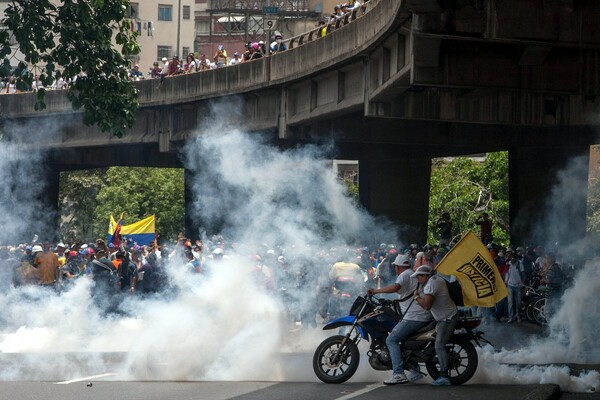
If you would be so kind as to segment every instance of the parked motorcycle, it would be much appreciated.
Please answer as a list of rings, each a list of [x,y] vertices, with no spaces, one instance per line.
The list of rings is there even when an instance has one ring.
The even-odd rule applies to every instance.
[[[385,341],[389,333],[401,318],[398,301],[392,301],[371,296],[359,297],[353,303],[349,315],[332,320],[324,326],[324,330],[337,329],[341,327],[349,327],[348,334],[331,336],[323,341],[317,348],[313,357],[313,369],[317,377],[325,383],[343,383],[352,377],[359,366],[360,354],[357,344],[363,339],[371,342],[368,354],[370,366],[376,370],[392,370],[391,358]],[[489,343],[483,336],[482,332],[473,330],[481,323],[480,317],[460,317],[455,330],[446,346],[449,356],[448,374],[452,385],[459,385],[468,381],[477,370],[478,358],[474,344],[481,347],[481,342]],[[438,362],[435,350],[435,322],[432,323],[405,339],[402,344],[404,365],[405,369],[418,368],[422,363],[433,380],[439,376]]]

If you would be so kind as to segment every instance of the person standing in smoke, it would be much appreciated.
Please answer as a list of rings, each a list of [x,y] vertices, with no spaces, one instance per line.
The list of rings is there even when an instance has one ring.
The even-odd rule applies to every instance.
[[[508,323],[511,323],[515,321],[521,322],[521,318],[519,314],[519,310],[521,302],[521,288],[523,284],[524,276],[521,263],[519,259],[512,248],[506,250],[506,259],[508,266],[508,270],[506,274],[505,280],[508,290]]]
[[[91,296],[95,304],[98,308],[106,313],[111,313],[116,311],[119,301],[116,297],[118,290],[118,274],[112,262],[107,258],[105,252],[98,253],[99,259],[92,259],[89,265],[91,274],[90,275],[94,283],[91,290]]]
[[[565,275],[561,267],[557,262],[556,258],[556,254],[552,252],[547,252],[546,259],[547,269],[545,274],[540,281],[541,284],[547,285],[548,290],[546,294],[546,303],[545,310],[547,319],[554,314],[559,307],[559,302],[564,291],[565,281]]]
[[[49,243],[45,242],[41,248],[42,251],[37,253],[34,258],[34,264],[38,271],[39,279],[39,283],[41,286],[52,287],[57,283],[60,265],[57,255],[51,251]],[[41,246],[33,246],[37,248]]]
[[[39,280],[38,272],[34,265],[35,265],[34,260],[35,255],[32,251],[34,247],[37,249],[36,250],[42,251],[41,247],[39,246],[26,246],[25,253],[15,267],[13,271],[13,285],[16,287],[24,285],[30,285],[37,284]]]
[[[142,294],[142,296],[157,292],[159,288],[160,270],[158,257],[153,251],[147,255],[146,260],[138,270],[136,282],[134,286],[136,291]]]

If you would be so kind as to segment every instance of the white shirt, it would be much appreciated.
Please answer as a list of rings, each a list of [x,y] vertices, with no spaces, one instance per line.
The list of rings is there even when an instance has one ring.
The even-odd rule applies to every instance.
[[[442,321],[451,317],[457,313],[457,308],[455,304],[451,299],[445,282],[443,278],[435,275],[432,275],[423,288],[422,293],[426,295],[428,294],[434,297],[430,311],[433,317],[437,321]]]
[[[402,313],[404,314],[404,319],[412,321],[431,321],[432,317],[430,312],[422,308],[420,304],[413,300],[413,297],[408,295],[413,294],[418,285],[416,278],[411,278],[410,275],[414,272],[410,269],[407,269],[398,276],[395,283],[399,284],[400,288],[398,292],[400,300],[408,296],[408,299],[400,303]],[[409,304],[411,308],[408,308]]]

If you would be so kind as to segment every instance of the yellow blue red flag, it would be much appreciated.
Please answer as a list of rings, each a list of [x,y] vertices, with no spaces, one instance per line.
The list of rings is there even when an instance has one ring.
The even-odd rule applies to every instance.
[[[442,274],[455,276],[460,282],[463,295],[463,302],[465,306],[493,307],[496,303],[507,296],[508,292],[496,265],[489,252],[485,246],[473,232],[469,231],[461,239],[446,255],[438,264],[435,269]]]
[[[117,233],[123,238],[130,239],[140,245],[149,245],[155,238],[155,216],[153,215],[128,225],[121,225],[118,233],[116,229],[119,225],[111,215],[109,220],[108,243],[113,242],[114,237]]]

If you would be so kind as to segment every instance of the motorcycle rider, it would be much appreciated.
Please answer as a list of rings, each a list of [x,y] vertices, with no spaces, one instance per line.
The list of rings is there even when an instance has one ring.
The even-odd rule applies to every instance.
[[[414,298],[415,302],[425,309],[430,310],[432,315],[436,322],[436,329],[437,333],[435,343],[435,348],[439,363],[440,369],[440,375],[436,380],[432,382],[432,386],[451,386],[448,374],[448,354],[445,347],[453,333],[455,327],[458,320],[458,312],[457,307],[450,297],[447,286],[443,278],[437,275],[433,275],[433,271],[431,267],[424,265],[418,268],[410,277],[416,278],[422,289],[417,288],[414,292]]]
[[[338,262],[333,264],[329,271],[329,282],[333,292],[358,293],[362,290],[363,275],[359,265],[350,261],[351,256],[348,250],[342,250],[338,256]],[[343,312],[340,308],[339,299],[331,295],[329,303],[329,313],[334,315]]]
[[[395,266],[397,277],[395,283],[378,289],[369,289],[367,293],[370,295],[381,293],[392,293],[396,292],[399,294],[401,310],[403,317],[393,329],[390,333],[386,340],[392,363],[393,369],[393,373],[392,378],[383,382],[387,385],[404,384],[410,381],[415,382],[426,375],[416,369],[410,370],[410,379],[405,375],[404,370],[401,343],[404,339],[431,322],[431,314],[418,304],[413,304],[412,299],[414,292],[418,286],[417,280],[413,275],[409,256],[403,254],[397,256],[392,264]]]

